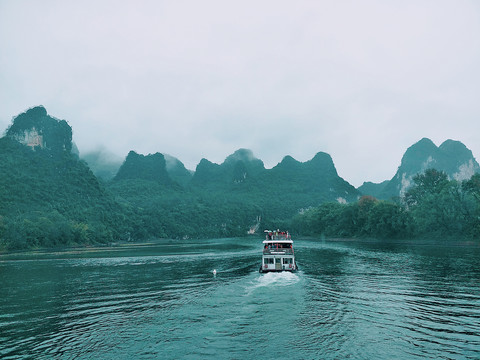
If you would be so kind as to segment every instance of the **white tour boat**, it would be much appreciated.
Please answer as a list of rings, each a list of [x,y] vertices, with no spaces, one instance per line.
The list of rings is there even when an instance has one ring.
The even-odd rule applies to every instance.
[[[264,247],[263,248],[262,263],[259,270],[260,272],[279,271],[297,271],[297,266],[294,254],[293,243],[291,236],[288,232],[273,231],[265,230],[266,238],[263,242]]]

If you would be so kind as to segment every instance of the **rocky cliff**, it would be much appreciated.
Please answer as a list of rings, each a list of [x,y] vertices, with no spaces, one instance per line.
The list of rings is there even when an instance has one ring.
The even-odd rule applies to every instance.
[[[30,147],[34,149],[38,148],[43,149],[47,149],[55,152],[62,151],[72,152],[72,129],[65,120],[59,120],[48,115],[46,109],[42,106],[38,106],[28,110],[14,118],[12,124],[6,132],[6,136],[22,144]]]

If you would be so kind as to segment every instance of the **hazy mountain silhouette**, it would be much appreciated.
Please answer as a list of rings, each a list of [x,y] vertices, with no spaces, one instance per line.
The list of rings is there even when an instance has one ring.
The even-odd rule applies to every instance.
[[[444,171],[450,179],[462,180],[469,179],[474,173],[478,172],[480,168],[471,151],[464,144],[459,141],[447,140],[438,147],[428,138],[424,138],[419,141],[408,148],[402,158],[401,163],[396,173],[392,179],[381,184],[365,183],[358,189],[364,194],[372,195],[382,199],[386,199],[394,197],[402,197],[407,189],[413,184],[413,178],[416,174],[423,173],[426,169],[433,168],[440,171]]]

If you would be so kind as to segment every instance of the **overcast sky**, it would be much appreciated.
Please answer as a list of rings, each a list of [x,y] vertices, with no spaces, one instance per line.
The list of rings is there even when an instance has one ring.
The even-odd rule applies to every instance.
[[[480,153],[480,1],[407,1],[349,1],[337,0],[295,1],[161,0],[101,1],[0,0],[0,131],[5,131],[13,117],[33,106],[43,104],[51,116],[67,120],[72,127],[74,139],[81,153],[102,147],[124,158],[130,149],[145,154],[158,152],[174,155],[193,171],[202,157],[219,164],[238,148],[248,148],[269,167],[275,166],[286,154],[305,162],[321,150],[331,155],[340,176],[357,187],[367,180],[377,182],[392,178],[406,149],[423,137],[430,137],[438,146],[446,139],[461,140],[478,157]]]

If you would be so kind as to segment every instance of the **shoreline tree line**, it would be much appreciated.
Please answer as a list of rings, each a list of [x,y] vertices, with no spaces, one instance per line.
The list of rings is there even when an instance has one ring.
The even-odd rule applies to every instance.
[[[449,180],[445,172],[434,169],[427,169],[425,173],[417,174],[413,179],[414,184],[406,193],[404,197],[391,200],[379,200],[371,196],[363,196],[356,202],[347,204],[333,203],[325,203],[317,207],[309,209],[294,217],[291,224],[292,230],[301,235],[352,238],[362,238],[366,237],[402,239],[429,238],[433,239],[450,238],[472,240],[478,240],[480,233],[480,174],[475,174],[468,180],[461,181]]]

